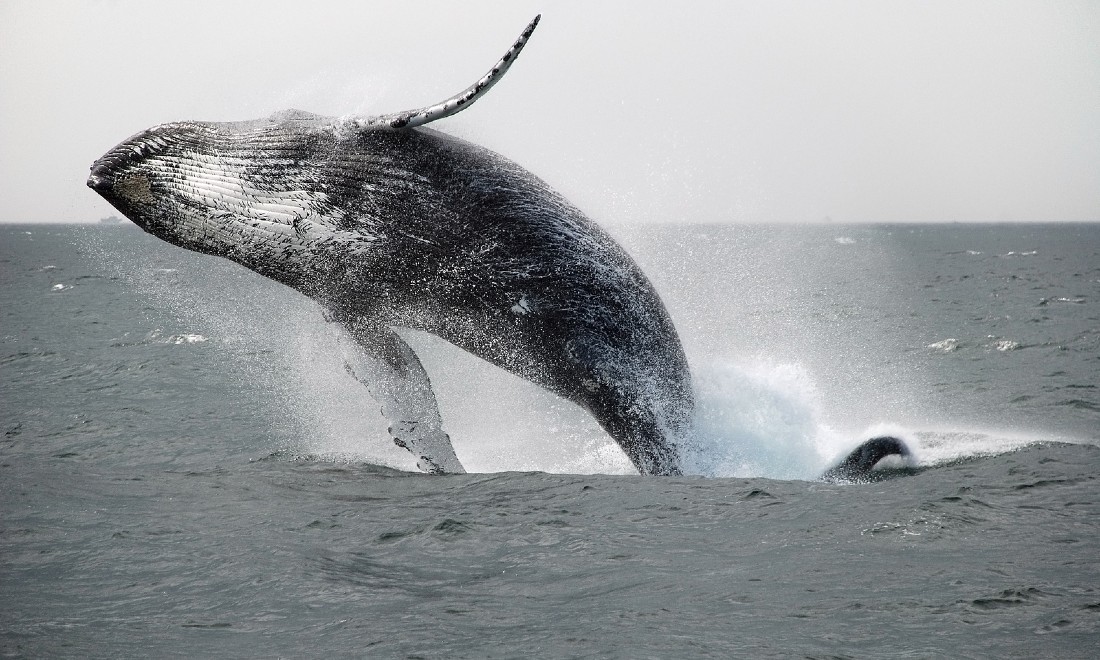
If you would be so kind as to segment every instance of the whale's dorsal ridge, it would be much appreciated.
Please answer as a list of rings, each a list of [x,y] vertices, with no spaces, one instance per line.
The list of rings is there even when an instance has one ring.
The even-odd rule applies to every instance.
[[[433,105],[417,109],[383,115],[366,117],[352,117],[345,120],[349,127],[360,130],[369,130],[414,128],[457,113],[470,105],[485,94],[489,89],[499,81],[518,57],[540,20],[541,13],[530,22],[515,42],[503,56],[488,72],[472,85],[454,96]]]
[[[309,123],[327,121],[331,121],[331,118],[298,109],[286,109],[288,110],[277,111],[269,116],[268,120],[276,123],[295,122],[304,122]]]

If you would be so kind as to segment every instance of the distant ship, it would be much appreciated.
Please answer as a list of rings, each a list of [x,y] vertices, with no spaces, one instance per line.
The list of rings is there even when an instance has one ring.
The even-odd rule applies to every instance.
[[[114,215],[101,218],[98,222],[98,224],[105,225],[120,225],[127,222],[127,220]]]

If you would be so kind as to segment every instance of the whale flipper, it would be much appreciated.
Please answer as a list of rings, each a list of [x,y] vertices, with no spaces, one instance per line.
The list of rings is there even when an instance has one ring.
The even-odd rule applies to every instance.
[[[905,443],[899,439],[891,436],[881,436],[866,441],[854,450],[838,465],[828,470],[820,478],[825,481],[855,481],[867,478],[877,463],[884,458],[891,455],[898,455],[904,457],[910,456],[911,452]]]
[[[467,107],[483,95],[502,78],[522,50],[539,22],[541,15],[536,15],[509,50],[503,56],[488,72],[472,85],[461,92],[441,102],[422,108],[377,116],[351,118],[347,122],[358,130],[414,128],[453,115]]]
[[[341,340],[350,339],[350,342],[341,341],[346,369],[364,386],[379,405],[382,413],[389,423],[389,432],[395,444],[408,450],[417,458],[417,466],[421,471],[434,474],[465,473],[447,434],[442,428],[442,420],[431,384],[427,374],[412,348],[391,329],[361,322],[344,323],[346,334]]]

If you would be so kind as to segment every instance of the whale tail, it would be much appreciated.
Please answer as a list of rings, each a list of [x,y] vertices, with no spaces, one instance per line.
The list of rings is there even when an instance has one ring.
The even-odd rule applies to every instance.
[[[842,461],[836,466],[828,470],[822,475],[821,479],[829,482],[844,481],[854,481],[865,480],[871,477],[871,471],[879,461],[888,456],[895,455],[906,457],[910,456],[911,452],[906,444],[900,439],[890,436],[880,436],[866,441],[854,450]]]

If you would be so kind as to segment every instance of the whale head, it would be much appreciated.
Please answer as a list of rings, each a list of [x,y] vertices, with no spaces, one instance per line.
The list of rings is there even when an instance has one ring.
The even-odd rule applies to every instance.
[[[204,122],[178,122],[156,126],[131,137],[94,162],[86,184],[142,229],[175,245],[246,262],[249,251],[266,244],[294,245],[308,238],[303,230],[311,222],[329,224],[339,220],[339,211],[315,185],[318,145],[331,147],[338,137],[331,123],[283,113],[266,120],[222,123]]]
[[[348,241],[338,236],[346,210],[378,187],[375,178],[399,178],[404,175],[393,163],[380,134],[407,131],[466,109],[497,83],[514,63],[539,21],[537,15],[503,57],[483,76],[465,90],[441,102],[421,108],[378,116],[331,118],[294,110],[277,113],[265,119],[224,123],[187,121],[159,125],[130,137],[93,163],[87,184],[135,224],[165,241],[196,251],[227,257],[287,284],[302,275],[292,273],[295,254],[321,245],[348,248]],[[357,220],[365,229],[352,242],[372,241],[370,212]]]
[[[134,136],[120,144],[93,163],[87,185],[99,194],[132,221],[148,231],[155,227],[159,207],[164,206],[157,203],[159,195],[153,195],[154,182],[160,183],[155,166],[150,166],[146,159],[155,148],[158,153],[168,144],[164,138],[157,135],[158,127]]]
[[[206,208],[197,192],[211,186],[203,186],[200,180],[204,171],[201,152],[211,152],[210,145],[203,145],[199,137],[205,133],[216,134],[217,130],[212,125],[197,123],[178,123],[157,126],[132,136],[112,149],[92,164],[87,185],[141,228],[171,243],[198,249],[193,243],[201,235],[214,211],[213,204]]]

